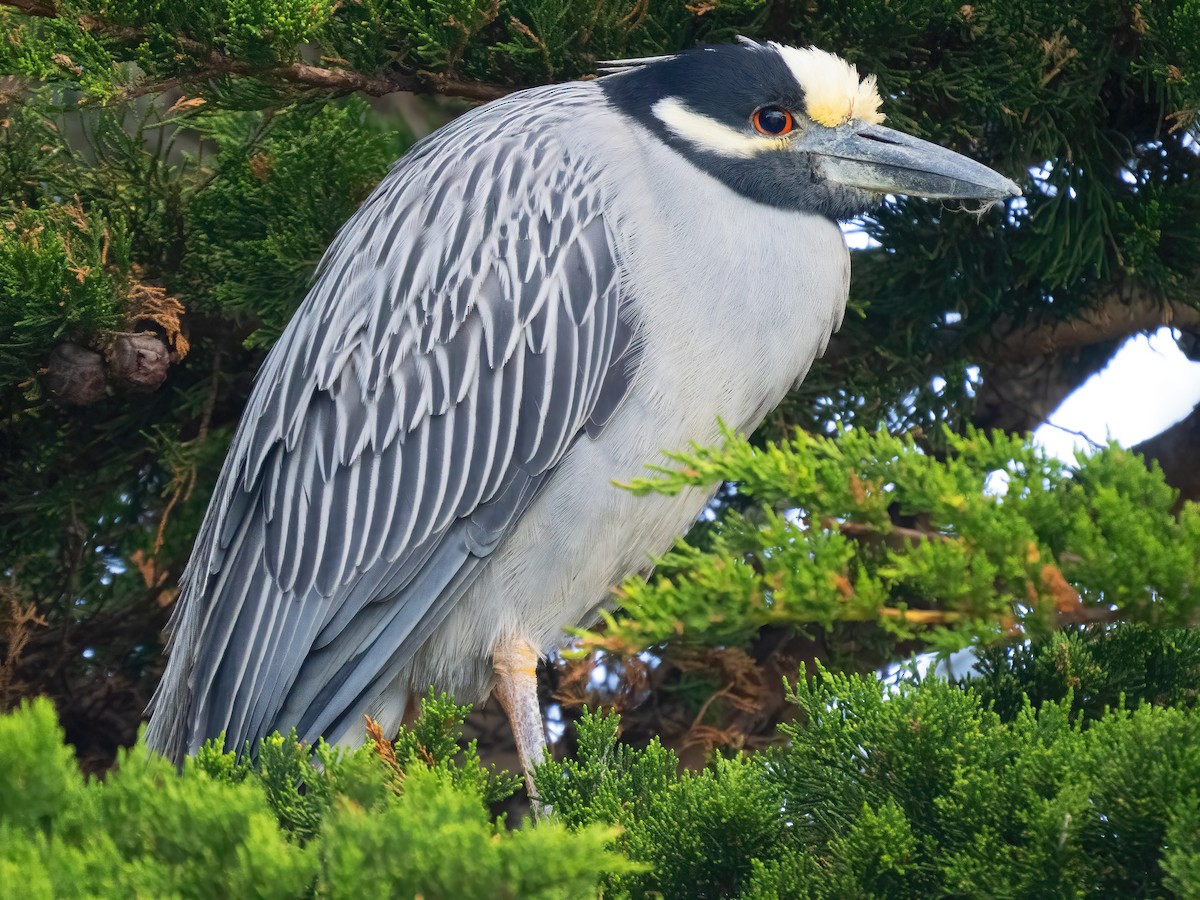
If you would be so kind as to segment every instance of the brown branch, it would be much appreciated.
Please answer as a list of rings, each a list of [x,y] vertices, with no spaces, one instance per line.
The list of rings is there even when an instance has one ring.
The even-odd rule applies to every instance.
[[[985,357],[978,359],[983,382],[977,392],[972,420],[976,426],[987,430],[998,429],[1011,433],[1030,432],[1048,419],[1066,397],[1107,364],[1112,355],[1114,341],[1103,344],[1080,348],[1074,352],[1033,357],[1028,359],[993,361]]]
[[[973,420],[977,426],[1015,432],[1029,431],[1046,420],[1061,401],[1108,362],[1116,345],[1130,336],[1170,325],[1187,332],[1200,332],[1200,309],[1181,301],[1169,302],[1147,289],[1133,292],[1115,291],[1100,303],[1068,320],[1037,319],[1016,324],[1009,319],[1000,319],[992,326],[991,335],[965,351],[979,363],[984,382],[977,394]]]
[[[57,12],[51,4],[37,2],[37,0],[4,0],[0,5],[10,6],[29,15],[48,18],[57,16]]]
[[[9,606],[7,627],[4,635],[5,651],[0,664],[0,710],[8,710],[12,705],[10,693],[15,689],[19,694],[22,684],[15,678],[21,656],[31,637],[30,625],[46,628],[47,624],[46,618],[38,614],[37,604],[33,603],[24,606],[18,601],[16,591],[10,588],[0,588],[0,598],[7,598]]]
[[[349,69],[329,68],[302,63],[261,68],[231,57],[183,35],[176,35],[175,40],[181,49],[197,57],[197,68],[194,72],[157,82],[150,81],[133,87],[122,93],[119,99],[126,100],[191,83],[225,75],[277,79],[297,85],[342,93],[363,92],[373,97],[400,92],[449,96],[485,102],[504,96],[514,88],[483,82],[462,80],[449,75],[416,70],[395,72],[384,75],[370,75]],[[76,19],[84,30],[97,31],[127,43],[138,43],[145,39],[145,33],[138,28],[118,27],[93,15]],[[46,18],[58,17],[58,12],[52,5],[34,0],[0,0],[0,6],[7,6],[29,15]]]
[[[1026,322],[1018,326],[1006,317],[998,320],[992,330],[993,337],[981,344],[982,353],[993,360],[1021,360],[1094,345],[1167,326],[1200,333],[1200,309],[1183,302],[1166,300],[1147,290],[1140,290],[1128,295],[1113,294],[1097,305],[1068,320]]]
[[[1157,435],[1134,446],[1131,450],[1149,460],[1157,461],[1168,484],[1180,492],[1175,506],[1177,513],[1184,501],[1200,501],[1200,468],[1196,463],[1200,449],[1200,407],[1196,407],[1183,419]]]
[[[914,544],[930,540],[948,543],[952,538],[939,532],[930,531],[893,524],[883,530],[871,524],[851,521],[836,523],[831,520],[822,523],[826,527],[835,528],[847,537],[867,543],[881,543],[893,548],[903,550]]]
[[[977,338],[969,337],[960,326],[943,326],[936,332],[932,359],[969,358],[981,363],[1026,363],[1054,354],[1078,350],[1166,326],[1200,334],[1200,307],[1183,300],[1168,300],[1149,288],[1115,289],[1091,307],[1068,319],[1036,315],[1018,322],[1013,317],[1003,316],[996,318],[987,335]],[[875,350],[843,333],[832,337],[819,364],[827,368],[835,368]]]

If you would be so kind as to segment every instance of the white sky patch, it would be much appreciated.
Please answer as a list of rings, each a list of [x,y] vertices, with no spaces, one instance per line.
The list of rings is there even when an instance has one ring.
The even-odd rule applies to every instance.
[[[658,101],[652,108],[652,113],[673,131],[697,145],[722,155],[737,157],[751,157],[767,150],[785,146],[787,141],[742,132],[716,120],[690,110],[679,98],[669,97]]]
[[[854,220],[839,223],[848,247],[852,250],[863,250],[879,246],[878,242],[872,239],[860,221]]]
[[[1127,340],[1104,368],[1072,393],[1034,434],[1034,439],[1049,455],[1073,463],[1075,449],[1087,451],[1111,438],[1128,447],[1154,436],[1186,416],[1200,401],[1200,363],[1190,361],[1179,349],[1169,328],[1162,328],[1150,335],[1137,335]],[[869,236],[860,223],[850,222],[840,225],[848,245],[853,251],[878,246]],[[1004,479],[998,478],[989,487],[998,494],[1003,492]],[[960,313],[946,313],[947,325],[961,320]]]
[[[1126,341],[1103,370],[1093,376],[1066,399],[1034,434],[1035,440],[1052,456],[1071,462],[1075,449],[1091,450],[1091,442],[1102,443],[1110,437],[1128,447],[1154,436],[1189,414],[1200,401],[1200,363],[1192,362],[1179,350],[1170,328],[1162,328],[1151,335],[1138,335]]]

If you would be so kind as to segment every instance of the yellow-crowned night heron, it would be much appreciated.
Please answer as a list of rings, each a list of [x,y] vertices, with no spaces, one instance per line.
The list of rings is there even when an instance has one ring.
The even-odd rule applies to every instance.
[[[364,713],[394,731],[412,697],[432,685],[474,702],[494,688],[509,717],[526,770],[545,748],[534,673],[537,659],[561,644],[566,626],[589,622],[614,583],[669,546],[704,506],[706,493],[637,497],[611,484],[637,475],[665,449],[718,440],[718,419],[751,430],[804,375],[841,320],[849,282],[849,256],[836,220],[856,216],[888,193],[991,201],[1020,193],[1015,183],[955,153],[882,127],[875,81],[821,50],[745,42],[614,64],[603,79],[526,90],[473,110],[414,146],[340,231],[305,301],[262,367],[183,578],[167,670],[153,705],[148,742],[177,761],[220,732],[233,749],[277,729],[354,745],[364,739]]]

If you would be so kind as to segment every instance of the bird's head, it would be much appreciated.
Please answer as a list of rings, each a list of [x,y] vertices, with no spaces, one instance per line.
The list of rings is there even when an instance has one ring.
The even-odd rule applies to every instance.
[[[599,82],[611,102],[690,162],[746,197],[771,206],[811,211],[839,219],[850,218],[873,207],[885,193],[940,199],[994,201],[1021,194],[1018,185],[987,167],[947,149],[882,126],[881,101],[873,75],[860,79],[856,68],[835,55],[813,48],[803,49],[744,40],[738,44],[700,48],[673,56],[605,64],[610,74]]]

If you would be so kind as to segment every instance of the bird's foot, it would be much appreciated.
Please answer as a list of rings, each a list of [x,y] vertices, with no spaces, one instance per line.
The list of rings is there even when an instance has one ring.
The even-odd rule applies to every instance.
[[[510,722],[531,803],[537,816],[543,817],[549,813],[549,807],[540,802],[532,776],[533,767],[542,761],[547,751],[544,724],[538,700],[536,671],[539,655],[536,649],[521,638],[509,638],[497,644],[493,652],[493,663],[497,678],[494,692]]]

